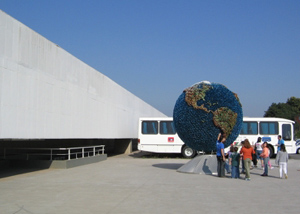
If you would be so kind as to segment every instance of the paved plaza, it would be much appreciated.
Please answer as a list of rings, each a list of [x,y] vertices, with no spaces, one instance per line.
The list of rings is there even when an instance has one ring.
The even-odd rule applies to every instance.
[[[136,154],[107,157],[105,161],[69,169],[23,170],[23,173],[16,174],[3,169],[0,181],[0,214],[57,214],[61,213],[74,214],[102,213],[109,214],[128,213],[132,214],[165,213],[183,213],[187,214],[194,213],[289,213],[299,213],[300,208],[299,197],[300,159],[290,159],[288,165],[288,179],[278,179],[278,168],[269,171],[270,177],[261,177],[262,172],[260,168],[251,170],[251,181],[246,181],[242,179],[220,178],[213,175],[180,173],[175,171],[190,160],[178,158],[143,158]],[[274,164],[274,158],[270,161]]]

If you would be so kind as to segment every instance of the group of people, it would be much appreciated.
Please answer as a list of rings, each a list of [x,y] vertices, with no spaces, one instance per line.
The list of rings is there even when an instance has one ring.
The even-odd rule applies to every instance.
[[[253,157],[256,159],[261,161],[261,164],[264,171],[260,176],[268,176],[268,164],[271,168],[270,161],[270,153],[269,148],[267,142],[262,142],[260,136],[254,146],[251,145],[248,139],[241,142],[242,146],[241,150],[238,153],[238,147],[230,147],[230,151],[228,153],[228,171],[231,172],[231,178],[240,178],[240,160],[242,163],[242,172],[245,172],[245,180],[250,181],[250,170]],[[279,167],[279,177],[283,179],[283,175],[287,180],[287,170],[288,154],[286,151],[284,141],[280,135],[278,135],[277,154],[275,162]],[[218,173],[218,177],[225,177],[225,165],[226,161],[224,149],[224,145],[226,138],[220,133],[219,133],[216,145],[217,147],[217,159],[218,165],[217,169]],[[253,167],[257,167],[257,162],[255,162]]]

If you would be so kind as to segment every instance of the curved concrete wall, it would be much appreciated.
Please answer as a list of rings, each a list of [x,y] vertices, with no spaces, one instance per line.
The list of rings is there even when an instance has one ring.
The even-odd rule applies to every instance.
[[[51,42],[21,23],[0,10],[0,139],[47,139],[84,138],[137,138],[139,117],[159,117],[165,115],[114,82],[110,79],[73,56],[55,44]]]

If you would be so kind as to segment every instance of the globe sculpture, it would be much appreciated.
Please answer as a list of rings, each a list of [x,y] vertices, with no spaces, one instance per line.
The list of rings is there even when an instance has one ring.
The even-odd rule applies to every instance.
[[[185,144],[191,148],[198,151],[202,151],[209,153],[216,150],[216,141],[219,133],[222,133],[226,137],[225,148],[234,142],[240,132],[242,127],[243,117],[242,106],[237,95],[229,90],[228,88],[221,84],[215,83],[211,83],[207,81],[203,81],[192,86],[184,90],[177,100],[174,108],[173,115],[174,124],[178,135]]]

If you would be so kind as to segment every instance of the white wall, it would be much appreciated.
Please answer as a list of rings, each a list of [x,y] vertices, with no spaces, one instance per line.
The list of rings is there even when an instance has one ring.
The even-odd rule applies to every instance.
[[[87,138],[137,138],[138,117],[162,116],[166,116],[110,79],[73,56],[55,44],[49,41],[29,28],[0,10],[0,139],[20,139]]]

